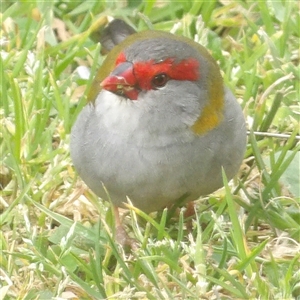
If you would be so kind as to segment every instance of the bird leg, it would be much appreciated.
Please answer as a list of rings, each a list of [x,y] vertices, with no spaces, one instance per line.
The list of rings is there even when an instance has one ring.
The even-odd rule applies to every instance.
[[[186,227],[188,232],[192,232],[192,224],[193,222],[192,217],[195,216],[196,212],[195,211],[195,203],[192,201],[191,201],[186,204],[186,210],[184,214],[184,218],[187,219],[186,223]]]
[[[129,246],[131,248],[129,249],[135,250],[137,249],[137,245],[135,240],[129,237],[129,236],[123,226],[122,221],[120,217],[119,209],[117,206],[113,206],[115,218],[116,237],[116,241],[124,248]]]

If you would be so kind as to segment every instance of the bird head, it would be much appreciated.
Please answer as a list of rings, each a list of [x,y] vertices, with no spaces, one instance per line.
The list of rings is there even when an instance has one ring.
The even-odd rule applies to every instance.
[[[185,124],[191,127],[196,134],[203,134],[214,128],[222,121],[224,100],[224,94],[223,81],[217,64],[205,48],[192,40],[161,31],[148,30],[130,35],[112,49],[99,70],[90,91],[89,100],[93,102],[101,91],[107,91],[118,96],[120,100],[141,102],[146,107],[156,109],[158,104],[162,113],[181,114]]]

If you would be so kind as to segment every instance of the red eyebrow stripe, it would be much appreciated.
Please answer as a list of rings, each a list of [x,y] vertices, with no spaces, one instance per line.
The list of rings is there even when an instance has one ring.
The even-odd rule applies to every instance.
[[[199,61],[193,58],[189,58],[176,62],[175,58],[168,58],[164,60],[159,62],[154,60],[142,61],[135,62],[133,66],[133,72],[136,79],[138,85],[140,89],[148,90],[152,89],[152,85],[151,80],[158,74],[165,73],[170,79],[179,80],[183,80],[194,81],[198,80],[200,76],[199,71]],[[127,61],[125,54],[122,51],[117,58],[116,65]]]
[[[156,62],[152,60],[144,62],[136,62],[134,65],[134,72],[136,77],[139,84],[142,89],[149,90],[152,88],[151,83],[152,78],[157,74],[164,73],[168,75],[171,79],[178,80],[184,80],[195,81],[199,79],[199,62],[195,59],[191,58],[183,60],[177,63],[176,63],[174,58],[169,58],[161,62]]]
[[[116,60],[116,66],[119,64],[127,61],[126,58],[125,54],[122,52],[118,55],[118,56]]]

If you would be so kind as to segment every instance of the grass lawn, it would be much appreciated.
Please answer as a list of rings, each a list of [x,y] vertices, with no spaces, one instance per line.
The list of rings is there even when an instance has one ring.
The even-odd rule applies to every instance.
[[[300,14],[297,0],[255,1],[60,1],[6,1],[1,2],[0,70],[1,120],[0,140],[1,154],[0,177],[1,194],[0,201],[0,300],[17,299],[253,299],[300,299],[300,198],[299,87],[300,79],[299,56]],[[206,46],[220,65],[225,82],[235,94],[244,111],[249,132],[247,149],[241,171],[229,185],[224,177],[224,188],[195,202],[196,214],[190,221],[184,218],[184,207],[170,216],[166,210],[148,215],[134,209],[124,211],[124,223],[128,232],[138,243],[138,250],[132,251],[119,247],[114,238],[114,219],[110,203],[100,201],[81,180],[73,168],[69,153],[70,129],[83,105],[94,75],[105,57],[100,54],[98,35],[108,18],[121,17],[138,31],[150,28],[168,31],[189,37]],[[91,76],[84,76],[83,67],[88,67]]]

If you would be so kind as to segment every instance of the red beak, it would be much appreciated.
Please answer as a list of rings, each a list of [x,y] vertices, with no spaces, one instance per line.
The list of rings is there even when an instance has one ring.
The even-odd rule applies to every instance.
[[[124,96],[132,100],[136,100],[138,97],[139,91],[137,88],[137,81],[135,75],[134,76],[133,64],[129,62],[119,63],[109,76],[104,79],[100,85],[104,89],[112,92],[118,95]]]

